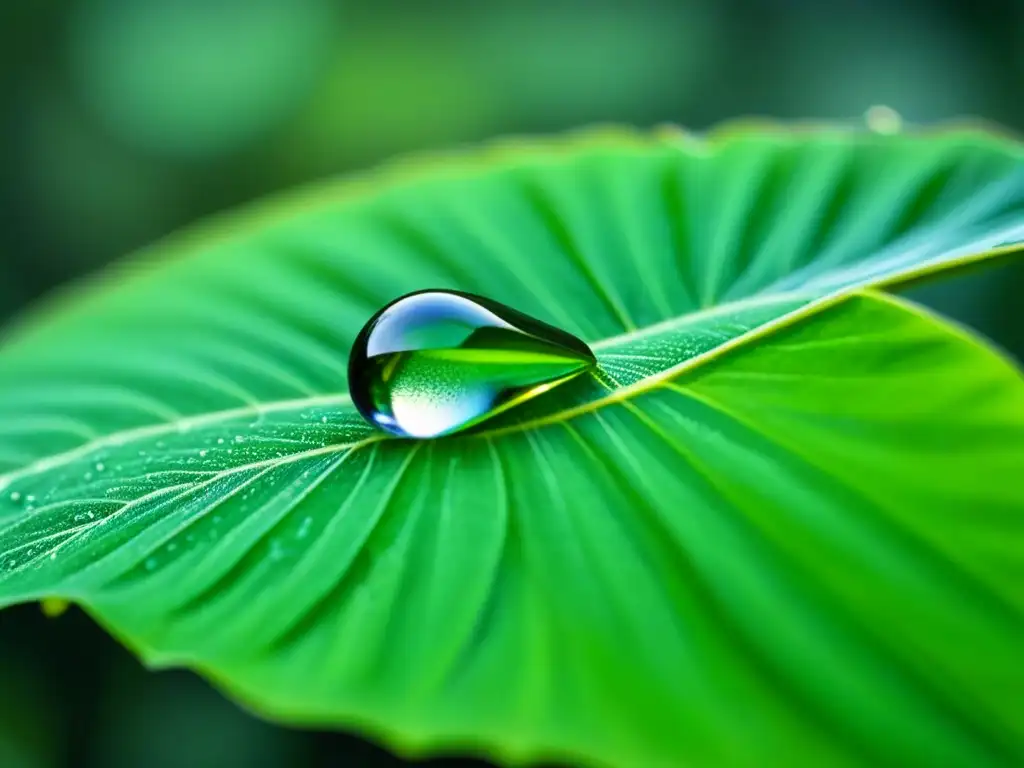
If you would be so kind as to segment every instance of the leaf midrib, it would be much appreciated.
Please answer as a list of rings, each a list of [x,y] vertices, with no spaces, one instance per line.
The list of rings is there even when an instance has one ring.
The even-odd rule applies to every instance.
[[[607,395],[546,416],[495,429],[480,432],[479,436],[493,437],[567,420],[616,402],[621,402],[653,389],[685,372],[698,367],[732,350],[764,337],[833,306],[853,295],[869,293],[878,298],[895,303],[905,309],[919,312],[934,320],[930,312],[916,305],[877,291],[925,280],[935,275],[968,268],[984,261],[1024,254],[1024,242],[1017,242],[958,257],[947,262],[930,262],[912,269],[888,275],[870,284],[847,286],[816,298],[799,291],[761,295],[720,305],[658,323],[633,332],[603,340],[592,346],[596,351],[602,347],[650,334],[653,329],[684,326],[695,320],[744,308],[768,304],[779,299],[808,297],[806,304],[737,336],[713,348],[630,384],[609,391]],[[608,385],[597,379],[604,387]]]
[[[590,346],[596,351],[662,332],[678,329],[739,310],[768,305],[789,299],[808,298],[806,304],[737,336],[712,349],[657,372],[629,385],[609,390],[608,394],[573,407],[559,410],[546,416],[495,429],[479,431],[472,436],[488,438],[564,421],[613,403],[620,402],[657,387],[662,383],[708,362],[732,350],[757,340],[832,306],[852,295],[868,290],[869,286],[850,286],[816,298],[800,291],[761,294],[674,317],[639,329],[593,342]],[[192,429],[248,416],[260,417],[269,413],[351,403],[347,393],[333,393],[319,396],[276,401],[198,414],[181,419],[142,426],[108,434],[66,451],[43,457],[23,466],[0,475],[0,491],[15,480],[62,466],[102,448],[124,445],[139,440]],[[869,288],[887,288],[924,279],[938,273],[971,266],[982,261],[1024,253],[1024,243],[1011,243],[937,264],[933,263],[892,275],[872,284]],[[351,447],[351,443],[324,446],[340,450]],[[308,451],[283,457],[304,456]],[[395,439],[382,434],[378,439]]]

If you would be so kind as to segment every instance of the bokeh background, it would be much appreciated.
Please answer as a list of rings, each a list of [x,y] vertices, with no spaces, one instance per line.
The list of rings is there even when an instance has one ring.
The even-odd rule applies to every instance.
[[[698,129],[738,116],[859,121],[871,105],[888,104],[912,124],[975,116],[1024,134],[1024,3],[1016,0],[636,0],[506,0],[497,2],[282,0],[9,0],[0,3],[0,323],[44,294],[205,215],[302,183],[363,169],[395,154],[461,145],[497,135],[552,132],[600,121],[646,126],[672,122]],[[0,612],[0,768],[63,766],[229,768],[236,766],[399,766],[405,763],[355,736],[282,729],[249,716],[189,672],[149,673],[78,610],[48,619],[36,605]],[[1023,270],[1016,266],[917,289],[913,295],[979,330],[1019,358],[1024,357]],[[431,765],[472,765],[469,761],[434,760]]]

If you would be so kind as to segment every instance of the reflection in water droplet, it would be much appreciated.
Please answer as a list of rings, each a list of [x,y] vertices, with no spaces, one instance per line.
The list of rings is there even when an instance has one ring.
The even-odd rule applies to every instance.
[[[493,301],[477,296],[451,291],[433,290],[412,293],[387,305],[370,319],[355,341],[349,361],[349,385],[353,402],[365,418],[394,434],[405,437],[428,438],[449,434],[473,425],[580,374],[596,363],[590,348],[575,336]]]

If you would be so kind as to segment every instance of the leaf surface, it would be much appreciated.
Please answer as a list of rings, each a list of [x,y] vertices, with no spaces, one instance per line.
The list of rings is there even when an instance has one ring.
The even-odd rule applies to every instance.
[[[25,320],[0,349],[0,603],[56,596],[75,599],[152,664],[194,666],[258,709],[290,722],[358,726],[404,749],[475,748],[510,760],[554,756],[612,765],[760,764],[768,754],[787,764],[1001,764],[1024,758],[1022,580],[1024,576],[1024,381],[1008,362],[962,333],[895,300],[864,292],[1016,251],[1024,241],[1024,162],[1019,146],[972,132],[886,137],[823,130],[641,139],[607,136],[452,158],[429,171],[386,171],[257,215],[227,219],[214,234],[182,238],[124,266],[119,278]],[[474,433],[432,442],[388,440],[360,420],[345,395],[347,348],[369,314],[392,297],[424,287],[449,287],[489,296],[588,339],[601,368],[486,423]]]

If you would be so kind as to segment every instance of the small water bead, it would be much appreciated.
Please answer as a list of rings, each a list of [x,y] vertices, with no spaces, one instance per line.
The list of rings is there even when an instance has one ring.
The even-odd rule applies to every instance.
[[[584,372],[596,363],[593,353],[583,341],[566,332],[492,300],[470,294],[444,290],[428,290],[409,294],[386,305],[367,322],[355,341],[349,361],[349,389],[354,405],[367,420],[394,434],[405,437],[430,438],[450,434],[474,425]]]
[[[270,555],[271,559],[275,561],[281,560],[286,554],[286,550],[279,541],[275,540],[271,541]]]

